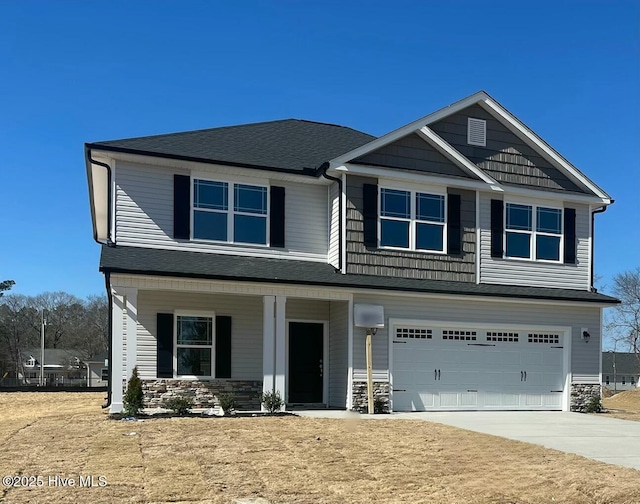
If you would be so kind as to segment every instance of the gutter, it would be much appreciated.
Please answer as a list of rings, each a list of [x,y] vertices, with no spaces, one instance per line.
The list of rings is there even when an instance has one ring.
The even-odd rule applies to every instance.
[[[93,198],[92,169],[91,165],[94,164],[106,168],[107,172],[107,238],[106,243],[109,247],[114,245],[111,234],[112,228],[112,213],[111,209],[113,196],[112,193],[112,171],[110,166],[106,163],[95,160],[91,156],[91,144],[85,144],[85,156],[89,187],[90,205],[92,217],[94,240],[98,243],[103,244],[98,240],[97,233],[95,210],[93,203]]]
[[[101,406],[103,410],[111,406],[113,376],[112,357],[112,344],[113,340],[112,331],[113,322],[112,318],[113,300],[110,285],[110,272],[106,271],[105,273],[105,283],[107,292],[108,304],[108,332],[109,336],[108,347],[108,376],[109,376],[107,392],[106,403]]]
[[[342,264],[343,264],[342,257],[342,251],[343,247],[342,238],[342,230],[343,200],[342,196],[343,188],[342,179],[337,177],[332,176],[327,174],[327,170],[331,167],[329,162],[324,162],[319,168],[323,177],[329,180],[334,181],[338,183],[339,193],[339,208],[338,231],[338,248],[339,246],[338,255],[338,261],[340,267],[336,268],[337,272],[341,272]]]
[[[595,250],[595,214],[599,213],[603,213],[607,210],[607,206],[605,205],[596,210],[591,213],[591,261],[590,270],[591,282],[590,291],[596,293],[597,293],[597,289],[594,285],[594,268],[595,258],[594,254]],[[615,200],[610,200],[612,204]]]

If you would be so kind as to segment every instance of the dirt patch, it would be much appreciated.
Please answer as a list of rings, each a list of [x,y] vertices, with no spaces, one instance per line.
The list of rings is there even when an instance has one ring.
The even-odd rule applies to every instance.
[[[603,398],[603,405],[606,409],[608,414],[613,417],[627,420],[640,421],[640,389],[635,389],[617,393],[609,397]]]
[[[640,503],[639,472],[535,446],[427,422],[407,420],[353,421],[291,417],[243,418],[239,419],[163,418],[141,422],[112,421],[99,407],[103,395],[72,394],[38,395],[0,394],[0,424],[5,435],[0,438],[0,475],[10,474],[77,477],[81,475],[105,476],[106,487],[84,488],[45,487],[0,489],[0,500],[9,503],[106,502],[159,503],[167,502],[228,503],[241,498],[261,498],[280,503],[458,503],[537,504],[559,502],[571,504]]]

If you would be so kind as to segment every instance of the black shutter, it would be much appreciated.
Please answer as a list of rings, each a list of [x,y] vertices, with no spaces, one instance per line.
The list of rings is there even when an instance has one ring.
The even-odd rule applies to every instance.
[[[491,200],[491,257],[503,257],[503,218],[504,206],[502,200]]]
[[[283,187],[271,186],[270,193],[270,246],[282,248],[285,246],[285,188]]]
[[[183,175],[174,175],[174,238],[187,240],[190,239],[190,177]]]
[[[447,214],[447,224],[448,230],[447,234],[448,252],[449,255],[459,255],[462,251],[461,215],[461,196],[457,194],[448,194]]]
[[[571,264],[576,264],[576,209],[566,208],[564,210],[564,263]]]
[[[216,316],[216,322],[215,345],[215,372],[216,378],[231,378],[231,317],[227,316]]]
[[[173,314],[169,313],[157,313],[157,378],[173,378],[173,352],[174,318]]]
[[[376,248],[378,239],[377,234],[378,204],[378,188],[376,184],[363,184],[363,206],[364,228],[364,246],[371,248]]]

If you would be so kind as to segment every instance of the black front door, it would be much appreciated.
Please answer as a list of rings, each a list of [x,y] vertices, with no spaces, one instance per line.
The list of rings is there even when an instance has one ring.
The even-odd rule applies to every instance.
[[[289,322],[289,403],[322,403],[323,397],[323,323]]]

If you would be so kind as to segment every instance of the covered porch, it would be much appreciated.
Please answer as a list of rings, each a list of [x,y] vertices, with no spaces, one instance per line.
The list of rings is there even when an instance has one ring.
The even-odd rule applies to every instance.
[[[353,301],[351,292],[335,289],[132,275],[112,275],[112,362],[113,383],[122,385],[113,387],[110,412],[122,412],[122,400],[127,381],[136,365],[145,390],[145,406],[152,408],[161,406],[165,399],[184,394],[193,396],[197,408],[216,407],[221,394],[230,394],[241,410],[260,410],[259,393],[277,392],[289,408],[300,406],[308,408],[351,408],[351,390],[352,306]]]

